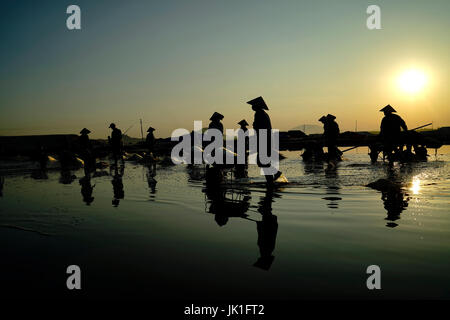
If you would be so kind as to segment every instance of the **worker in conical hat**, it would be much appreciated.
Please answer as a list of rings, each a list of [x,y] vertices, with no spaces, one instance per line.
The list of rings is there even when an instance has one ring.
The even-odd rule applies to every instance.
[[[270,163],[266,165],[261,163],[259,155],[260,142],[259,142],[261,134],[260,130],[267,130],[266,139],[267,150],[271,155],[273,151],[274,152],[278,152],[278,150],[272,150],[272,145],[271,141],[272,131],[271,121],[269,115],[264,111],[269,109],[263,98],[261,96],[246,102],[252,106],[252,110],[255,111],[253,126],[255,130],[256,135],[257,139],[257,147],[258,153],[257,162],[259,167],[272,169]],[[274,181],[278,179],[281,176],[282,172],[278,170],[275,174],[269,174],[265,171],[265,176],[268,186],[271,187]]]
[[[389,162],[391,165],[394,159],[394,154],[402,148],[402,144],[400,140],[400,133],[402,129],[406,132],[408,130],[407,126],[405,122],[399,115],[395,114],[396,110],[389,104],[379,111],[384,113],[384,116],[381,122],[380,131],[380,137],[382,141],[384,148],[384,153],[387,157]]]
[[[238,123],[244,131],[246,130],[248,125],[249,125],[245,119],[244,119],[239,122]]]
[[[111,137],[107,137],[111,145],[113,156],[114,159],[116,163],[119,158],[121,158],[123,163],[122,151],[123,147],[122,137],[122,133],[121,130],[116,127],[115,123],[111,123],[109,127],[110,128],[112,129]]]
[[[79,142],[80,148],[80,156],[81,158],[84,162],[84,167],[85,175],[88,175],[91,171],[95,171],[95,160],[92,149],[92,145],[89,138],[88,134],[92,132],[86,128],[83,128],[80,132]]]
[[[211,121],[208,128],[211,129],[215,129],[219,130],[223,135],[223,125],[221,122],[222,119],[223,121],[224,116],[221,114],[217,112],[214,112],[212,116],[210,118]]]
[[[82,150],[91,149],[91,145],[88,134],[92,132],[86,128],[83,128],[80,132],[80,136],[79,140],[80,146]]]
[[[146,137],[146,144],[149,151],[149,154],[154,152],[154,148],[155,140],[154,133],[152,133],[156,130],[152,127],[149,127],[147,131],[148,133]]]
[[[336,117],[332,114],[328,114],[325,118],[324,125],[324,135],[325,141],[328,151],[328,159],[329,163],[340,160],[341,153],[337,147],[337,140],[340,133],[339,126],[337,122],[335,121]]]
[[[240,126],[240,130],[238,134],[238,138],[237,141],[238,145],[241,141],[244,141],[244,150],[243,150],[245,158],[245,162],[244,164],[240,164],[240,163],[235,165],[235,174],[236,178],[240,179],[243,178],[248,178],[248,165],[249,143],[249,138],[248,134],[245,134],[249,131],[248,130],[247,126],[249,125],[247,121],[244,119],[238,122]],[[239,150],[239,145],[236,150],[237,150],[238,155],[239,154],[243,151]]]

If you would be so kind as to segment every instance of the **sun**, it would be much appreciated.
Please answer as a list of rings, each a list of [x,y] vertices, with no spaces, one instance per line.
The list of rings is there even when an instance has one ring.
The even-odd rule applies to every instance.
[[[398,84],[401,89],[406,92],[412,94],[419,92],[424,88],[427,82],[427,76],[423,71],[415,69],[410,69],[405,71],[399,76],[398,80]]]

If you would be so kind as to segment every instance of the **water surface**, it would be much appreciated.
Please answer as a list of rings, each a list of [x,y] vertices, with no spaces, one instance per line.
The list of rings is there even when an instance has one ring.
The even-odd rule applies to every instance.
[[[12,296],[62,297],[75,295],[79,297],[96,298],[220,299],[383,298],[450,298],[450,218],[449,214],[450,186],[450,148],[441,148],[436,158],[433,151],[428,162],[389,167],[381,163],[371,165],[365,149],[361,148],[347,155],[335,172],[327,172],[323,165],[308,165],[299,160],[299,152],[287,152],[280,166],[290,183],[268,192],[256,167],[249,167],[250,180],[239,183],[235,181],[224,190],[207,190],[202,182],[203,168],[190,169],[183,165],[164,167],[158,165],[154,177],[152,169],[140,164],[128,162],[116,171],[108,168],[89,181],[83,178],[83,170],[62,173],[58,170],[49,170],[47,180],[30,169],[2,169],[4,183],[0,204],[1,278],[4,290]],[[74,293],[66,289],[66,267],[73,264],[80,266],[82,273],[82,291]],[[366,288],[366,267],[374,264],[380,266],[382,275],[382,290],[371,291]],[[392,180],[400,187],[395,191],[382,193],[364,186],[380,178]]]

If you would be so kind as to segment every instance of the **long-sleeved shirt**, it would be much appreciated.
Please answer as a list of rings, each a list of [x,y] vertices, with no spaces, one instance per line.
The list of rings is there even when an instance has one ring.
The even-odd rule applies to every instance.
[[[262,109],[257,111],[256,110],[254,117],[253,127],[255,130],[264,129],[272,129],[270,118],[268,114],[263,110]]]
[[[385,116],[382,120],[380,128],[380,135],[385,138],[393,137],[397,137],[400,133],[402,129],[406,131],[408,130],[407,126],[405,122],[401,117],[396,114],[391,113]]]
[[[120,129],[114,128],[111,135],[111,144],[116,147],[117,147],[121,146],[122,140],[122,133]]]
[[[338,124],[333,120],[325,122],[324,127],[324,136],[327,141],[335,141],[338,137],[340,132]]]

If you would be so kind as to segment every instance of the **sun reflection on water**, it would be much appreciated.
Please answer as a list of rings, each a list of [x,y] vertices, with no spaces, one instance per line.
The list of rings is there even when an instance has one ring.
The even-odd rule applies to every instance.
[[[418,177],[414,177],[412,183],[412,185],[410,189],[413,193],[415,195],[419,194],[420,188],[421,190],[420,182],[421,182],[419,178]]]

